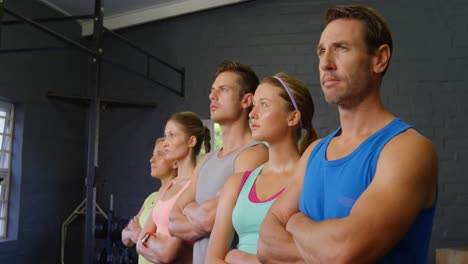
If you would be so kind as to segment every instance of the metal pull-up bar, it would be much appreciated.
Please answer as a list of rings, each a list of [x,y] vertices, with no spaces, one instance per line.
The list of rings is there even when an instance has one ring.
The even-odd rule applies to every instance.
[[[144,74],[135,70],[131,69],[123,63],[119,63],[110,58],[105,56],[101,52],[101,57],[103,61],[111,64],[143,78],[165,88],[176,95],[183,97],[185,96],[185,68],[176,66],[154,55],[133,43],[132,41],[101,25],[101,30],[97,31],[100,33],[106,32],[106,33],[137,51],[143,54],[146,58],[146,70]],[[28,18],[3,6],[3,0],[0,0],[0,47],[1,45],[1,29],[2,25],[28,24],[37,29],[81,51],[90,56],[96,56],[99,51],[91,49],[71,39],[40,24],[40,22],[52,22],[67,21],[79,19],[95,19],[95,15],[87,15],[60,17],[48,18]],[[166,84],[154,79],[150,75],[150,60],[154,60],[180,75],[180,89],[176,89]],[[55,51],[64,49],[69,47],[48,47],[32,48],[10,49],[0,49],[0,54],[7,53],[18,53],[40,51]],[[17,20],[2,21],[2,17],[4,12],[16,18]],[[102,38],[102,34],[100,34],[99,38]]]
[[[96,52],[81,44],[58,33],[38,23],[33,20],[19,14],[13,11],[6,7],[3,7],[4,11],[8,14],[20,20],[21,20],[35,28],[62,41],[83,52],[89,55],[96,55]]]

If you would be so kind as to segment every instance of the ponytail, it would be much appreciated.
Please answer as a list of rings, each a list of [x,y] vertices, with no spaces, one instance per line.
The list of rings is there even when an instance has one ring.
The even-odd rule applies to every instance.
[[[211,138],[210,131],[205,125],[204,128],[204,135],[203,142],[204,140],[205,153],[206,153],[210,152],[211,148]]]

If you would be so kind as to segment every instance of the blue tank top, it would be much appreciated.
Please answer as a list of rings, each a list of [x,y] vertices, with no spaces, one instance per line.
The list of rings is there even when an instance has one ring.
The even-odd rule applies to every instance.
[[[321,221],[333,218],[343,218],[348,216],[355,202],[370,184],[375,174],[378,158],[383,148],[393,137],[413,127],[396,118],[383,128],[368,138],[350,154],[338,160],[326,161],[326,150],[332,138],[341,132],[341,127],[321,140],[313,150],[309,158],[304,178],[304,183],[299,204],[300,211],[316,221]],[[397,245],[393,248],[381,259],[376,263],[427,263],[429,243],[430,242],[435,205],[430,208],[422,210],[408,232]]]

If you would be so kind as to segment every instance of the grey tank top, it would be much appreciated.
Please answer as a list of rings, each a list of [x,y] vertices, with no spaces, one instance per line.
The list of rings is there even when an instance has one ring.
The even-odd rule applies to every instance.
[[[256,141],[252,141],[247,144],[236,151],[225,157],[221,158],[218,157],[221,147],[208,155],[200,169],[197,184],[195,199],[198,204],[214,198],[218,192],[224,185],[228,177],[234,174],[234,163],[240,152],[252,146],[263,143]],[[193,264],[204,264],[208,245],[209,237],[205,237],[195,241],[193,252]]]

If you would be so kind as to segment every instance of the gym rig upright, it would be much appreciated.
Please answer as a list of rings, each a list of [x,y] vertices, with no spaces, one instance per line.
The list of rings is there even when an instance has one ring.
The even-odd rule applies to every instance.
[[[96,190],[95,183],[95,174],[99,166],[98,151],[101,103],[130,107],[156,107],[156,102],[133,102],[104,98],[100,96],[102,66],[103,62],[110,63],[131,73],[144,78],[158,86],[162,87],[183,98],[185,94],[185,69],[171,64],[159,58],[135,44],[131,41],[111,30],[107,29],[103,26],[104,14],[103,0],[95,0],[94,14],[85,15],[30,19],[4,6],[4,0],[0,0],[0,44],[2,36],[1,32],[2,26],[16,24],[28,24],[34,28],[45,33],[82,52],[90,57],[90,66],[92,73],[89,82],[91,96],[84,96],[80,97],[74,96],[60,95],[53,92],[48,92],[47,96],[52,99],[57,99],[75,103],[82,103],[89,104],[88,124],[86,178],[85,184],[86,196],[82,203],[87,205],[81,209],[85,212],[85,228],[84,232],[85,238],[82,256],[82,264],[88,264],[95,263],[96,259],[94,255],[95,251]],[[102,40],[104,32],[146,56],[146,73],[141,73],[116,62],[110,58],[103,56]],[[91,48],[83,45],[41,24],[41,23],[77,20],[85,20],[93,18],[93,34]],[[176,89],[152,78],[149,73],[151,59],[175,72],[180,76],[180,89]],[[62,48],[53,47],[47,48],[0,49],[0,53],[39,52],[46,52]],[[3,22],[3,12],[17,19]],[[104,214],[100,208],[100,213]]]

